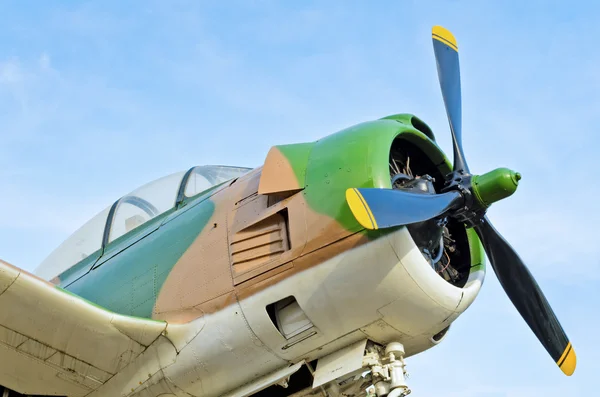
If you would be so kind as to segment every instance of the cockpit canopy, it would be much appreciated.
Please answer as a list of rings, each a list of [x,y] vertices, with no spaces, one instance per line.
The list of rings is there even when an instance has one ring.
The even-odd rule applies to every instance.
[[[183,200],[194,197],[210,188],[249,172],[250,168],[226,166],[218,166],[211,165],[194,167],[186,171],[178,172],[161,178],[144,185],[119,199],[110,206],[99,213],[71,235],[42,262],[35,271],[36,275],[47,280],[52,279],[82,260],[93,254],[98,257],[101,249],[111,242],[158,216],[175,207]]]

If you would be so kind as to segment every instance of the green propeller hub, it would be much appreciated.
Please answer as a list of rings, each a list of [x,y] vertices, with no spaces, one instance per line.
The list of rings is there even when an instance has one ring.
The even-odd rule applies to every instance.
[[[479,204],[487,208],[493,203],[501,200],[513,194],[517,189],[519,180],[521,179],[521,174],[513,171],[507,168],[498,168],[482,175],[473,175],[471,182],[474,195]]]

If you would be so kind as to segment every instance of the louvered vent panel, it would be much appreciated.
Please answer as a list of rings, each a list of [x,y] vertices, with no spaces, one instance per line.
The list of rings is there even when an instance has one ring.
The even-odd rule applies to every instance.
[[[275,259],[288,249],[288,243],[287,230],[284,217],[280,214],[274,214],[268,218],[237,233],[233,237],[231,244],[231,257],[233,269],[236,275],[245,273],[259,267],[263,264]]]

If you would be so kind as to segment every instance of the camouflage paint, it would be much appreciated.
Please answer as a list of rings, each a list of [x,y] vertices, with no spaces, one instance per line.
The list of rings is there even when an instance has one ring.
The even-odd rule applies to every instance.
[[[214,203],[209,199],[198,199],[197,203],[187,205],[187,211],[179,213],[175,216],[166,218],[164,223],[157,229],[146,235],[91,271],[85,276],[71,284],[65,289],[113,312],[138,317],[151,318],[153,308],[160,289],[172,268],[201,232],[214,212]],[[129,233],[142,236],[148,230],[143,226]],[[106,247],[111,249],[113,243],[118,243],[118,239]]]
[[[401,135],[406,139],[414,143],[430,157],[444,176],[451,171],[451,164],[434,141],[434,135],[425,123],[412,114],[398,114],[378,120],[359,124],[319,140],[312,145],[306,172],[302,168],[305,163],[297,161],[295,157],[287,157],[297,175],[306,174],[304,195],[311,209],[335,219],[350,233],[362,231],[363,227],[355,219],[345,201],[345,189],[352,187],[366,187],[391,188],[388,165],[390,148],[394,139]],[[470,248],[471,264],[471,272],[485,269],[485,258],[483,248],[476,233],[468,228],[467,233]],[[363,231],[370,239],[376,238],[390,231]],[[297,145],[285,145],[289,149],[282,154],[295,153],[290,149]],[[366,159],[357,163],[355,159]]]
[[[276,146],[282,154],[288,161],[293,170],[299,187],[304,187],[305,183],[306,172],[308,165],[310,153],[315,144],[316,143],[299,143],[301,144],[282,145]]]
[[[306,249],[299,254],[298,258],[358,232],[362,236],[372,240],[391,231],[364,231],[352,214],[345,200],[345,190],[350,187],[367,187],[390,188],[389,164],[389,152],[394,140],[399,136],[415,144],[428,156],[444,175],[450,171],[450,164],[435,142],[429,127],[412,115],[395,115],[388,118],[359,124],[314,142],[275,146],[293,171],[307,209],[306,220],[308,233]],[[212,189],[186,201],[180,206],[138,228],[109,244],[100,259],[89,258],[77,264],[60,276],[61,286],[88,300],[117,313],[139,317],[151,318],[161,289],[174,266],[197,266],[189,261],[178,262],[193,244],[204,244],[199,236],[215,212],[215,202],[209,197],[224,189],[226,197],[245,184],[243,176],[230,193],[229,184],[220,189]],[[483,252],[477,236],[468,232],[472,262],[472,272],[483,267]],[[325,254],[310,255],[310,267],[328,259]],[[299,266],[296,270],[283,271],[277,278],[286,277],[307,266]],[[246,185],[239,200],[251,193]],[[226,266],[229,270],[230,264],[226,261],[218,267]],[[331,251],[344,250],[343,244]],[[238,199],[230,196],[230,205]],[[225,206],[222,211],[233,210]],[[215,253],[206,252],[209,257]]]
[[[53,280],[54,283],[64,287],[69,285],[89,272],[92,267],[98,260],[101,256],[102,252],[102,249],[99,249],[82,260],[61,274]]]
[[[345,190],[352,187],[359,188],[391,188],[389,169],[389,152],[395,138],[402,135],[420,147],[434,162],[440,168],[446,171],[447,161],[435,142],[409,124],[405,124],[397,120],[378,120],[357,125],[317,141],[310,153],[306,179],[307,188],[305,192],[306,200],[312,209],[335,219],[348,231],[355,232],[363,229],[352,214],[345,200]]]

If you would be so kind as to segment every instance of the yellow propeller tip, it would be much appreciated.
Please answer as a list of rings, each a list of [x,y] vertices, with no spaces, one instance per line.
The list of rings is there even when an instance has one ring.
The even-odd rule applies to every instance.
[[[432,35],[433,39],[437,40],[451,47],[456,51],[458,51],[457,41],[454,36],[450,31],[443,27],[438,25],[432,28]]]
[[[375,218],[372,213],[371,210],[361,194],[356,188],[350,188],[346,190],[346,200],[353,214],[356,219],[361,225],[367,229],[377,229],[377,224]]]
[[[558,366],[565,375],[570,376],[574,373],[576,366],[576,354],[574,349],[570,341],[561,357],[557,362]]]

